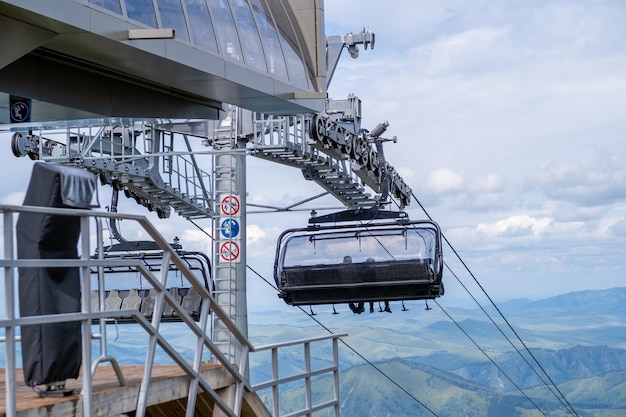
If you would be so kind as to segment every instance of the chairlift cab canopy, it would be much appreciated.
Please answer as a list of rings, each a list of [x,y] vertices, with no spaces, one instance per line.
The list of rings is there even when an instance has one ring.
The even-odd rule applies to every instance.
[[[433,299],[443,295],[441,236],[440,228],[436,223],[428,220],[412,221],[403,213],[392,212],[360,213],[346,211],[319,218],[311,218],[309,227],[287,230],[280,235],[277,244],[274,272],[274,276],[280,297],[289,305],[313,305],[373,301]]]

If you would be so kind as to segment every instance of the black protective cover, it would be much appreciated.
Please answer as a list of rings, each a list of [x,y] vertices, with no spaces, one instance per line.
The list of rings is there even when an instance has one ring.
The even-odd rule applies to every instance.
[[[78,377],[81,361],[81,331],[80,322],[24,326],[21,329],[23,366],[25,382],[29,387]],[[19,268],[19,300],[21,316],[28,316],[80,312],[80,272],[77,266],[60,268]],[[17,223],[17,243],[18,259],[76,259],[81,220],[77,217],[30,213],[20,213]],[[97,186],[95,176],[79,168],[63,166],[49,163],[36,163],[33,170],[24,203],[31,206],[88,208]]]

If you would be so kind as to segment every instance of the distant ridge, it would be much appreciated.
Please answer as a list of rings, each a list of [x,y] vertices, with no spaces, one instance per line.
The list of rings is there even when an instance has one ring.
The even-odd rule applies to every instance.
[[[555,314],[561,313],[569,315],[574,314],[579,310],[583,310],[590,314],[594,313],[609,314],[626,317],[626,310],[624,306],[626,302],[626,287],[616,287],[616,288],[597,290],[587,290],[572,292],[534,301],[528,300],[512,300],[501,304],[502,307],[507,308],[510,313],[519,314],[541,314],[545,315],[546,313]]]

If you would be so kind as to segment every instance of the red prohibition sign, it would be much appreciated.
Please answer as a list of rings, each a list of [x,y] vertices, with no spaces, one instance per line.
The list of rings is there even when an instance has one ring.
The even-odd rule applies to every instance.
[[[237,214],[240,210],[240,201],[236,196],[232,195],[227,195],[222,199],[221,204],[221,209],[223,214],[233,216]]]
[[[239,245],[235,242],[231,241],[223,242],[220,248],[220,255],[223,260],[229,262],[237,260],[239,256],[240,252]]]

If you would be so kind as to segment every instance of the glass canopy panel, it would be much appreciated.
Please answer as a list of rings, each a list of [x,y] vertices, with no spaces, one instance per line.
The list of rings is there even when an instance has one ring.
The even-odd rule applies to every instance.
[[[122,14],[122,8],[121,10],[120,0],[89,0],[89,3],[96,5],[109,10],[116,13],[121,14]]]
[[[344,256],[348,255],[353,263],[362,263],[371,261],[382,262],[417,260],[433,264],[435,256],[436,242],[436,234],[434,229],[413,228],[413,229],[372,230],[325,233],[314,235],[307,234],[294,236],[288,239],[283,247],[282,262],[283,267],[322,265],[337,265],[345,262]]]
[[[290,19],[280,2],[267,2],[273,15],[281,44],[284,54],[290,81],[293,84],[310,90],[310,81],[305,67],[303,58],[296,41],[297,37]]]
[[[280,4],[275,6],[262,0],[229,0],[199,0],[157,0],[158,9],[161,25],[157,25],[157,14],[152,0],[88,0],[88,2],[116,13],[123,14],[121,8],[125,7],[128,18],[142,23],[149,27],[173,28],[177,39],[191,42],[202,49],[219,54],[226,58],[242,62],[251,67],[305,89],[311,89],[311,81],[304,60],[299,51],[294,31],[289,18]]]
[[[233,7],[240,35],[241,42],[244,52],[244,61],[247,65],[263,72],[267,72],[267,67],[258,30],[249,6],[245,0],[230,0]]]
[[[277,78],[288,82],[288,74],[282,49],[277,32],[272,21],[270,12],[260,0],[249,0],[257,23],[264,47],[268,68],[268,72]]]
[[[296,85],[305,88],[310,88],[307,75],[303,61],[301,57],[291,45],[287,39],[282,38],[282,44],[285,52],[286,60],[289,72],[289,77],[291,82]]]
[[[210,0],[208,3],[218,37],[218,45],[221,55],[232,60],[241,61],[242,57],[241,46],[230,7],[226,0]]]
[[[186,41],[190,41],[182,5],[180,0],[158,0],[158,5],[162,28],[174,29],[175,37]]]
[[[156,14],[153,5],[152,0],[125,0],[126,9],[128,17],[132,19],[143,23],[150,27],[156,28],[157,26]]]
[[[184,0],[187,11],[187,15],[189,19],[192,41],[196,46],[214,53],[218,53],[217,41],[212,21],[211,21],[207,5],[205,0]]]

